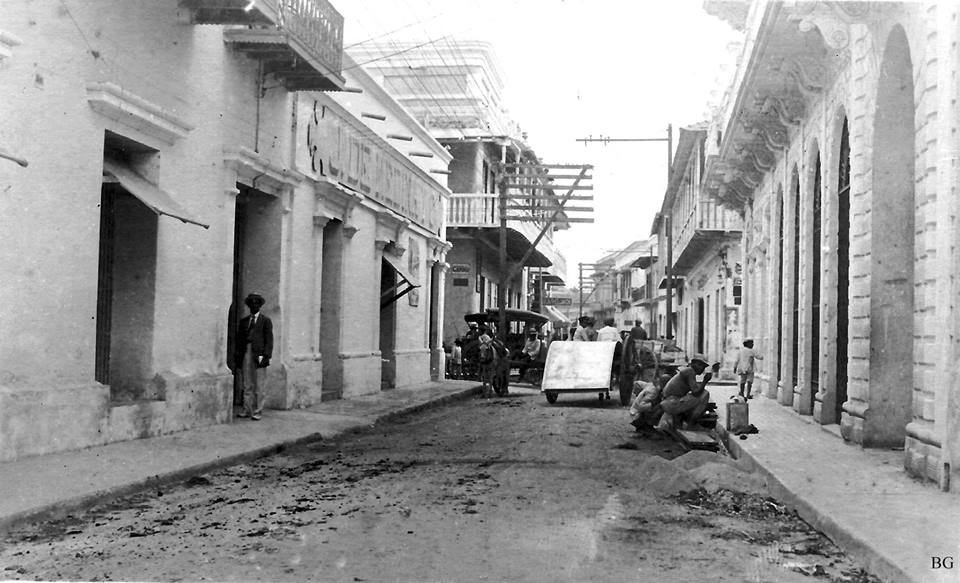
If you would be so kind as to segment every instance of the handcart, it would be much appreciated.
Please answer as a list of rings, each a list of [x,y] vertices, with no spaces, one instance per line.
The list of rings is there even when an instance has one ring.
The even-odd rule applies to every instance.
[[[617,343],[609,342],[555,341],[550,344],[546,359],[541,386],[541,391],[545,396],[548,403],[555,403],[560,394],[592,392],[597,393],[601,402],[610,400],[610,392],[615,386],[615,377],[613,369],[614,355]]]

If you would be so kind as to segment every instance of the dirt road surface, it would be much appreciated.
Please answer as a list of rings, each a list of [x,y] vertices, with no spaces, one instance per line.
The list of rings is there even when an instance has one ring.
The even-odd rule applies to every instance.
[[[862,582],[877,581],[826,539],[765,492],[765,485],[731,459],[705,452],[686,453],[669,439],[633,433],[625,409],[591,395],[563,396],[551,406],[533,389],[513,388],[510,397],[470,400],[383,423],[367,433],[324,442],[121,499],[51,522],[22,526],[8,534],[0,551],[0,579],[164,581],[457,581]]]

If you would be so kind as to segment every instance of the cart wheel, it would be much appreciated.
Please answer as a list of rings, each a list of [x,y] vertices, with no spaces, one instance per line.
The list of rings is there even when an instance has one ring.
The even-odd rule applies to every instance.
[[[556,402],[558,397],[558,393],[555,391],[546,391],[545,393],[546,399],[548,403],[552,404]]]

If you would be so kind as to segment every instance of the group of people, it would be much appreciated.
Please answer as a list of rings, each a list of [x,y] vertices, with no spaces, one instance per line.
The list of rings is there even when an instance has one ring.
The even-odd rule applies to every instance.
[[[694,355],[687,366],[679,369],[673,376],[665,375],[651,381],[638,380],[634,382],[634,389],[630,408],[631,422],[639,431],[649,426],[661,431],[693,427],[697,425],[707,410],[711,398],[706,386],[720,367],[719,362],[710,366],[703,355]],[[739,396],[748,399],[752,398],[751,392],[757,360],[762,360],[762,356],[754,350],[753,339],[745,339],[733,371],[739,376]]]

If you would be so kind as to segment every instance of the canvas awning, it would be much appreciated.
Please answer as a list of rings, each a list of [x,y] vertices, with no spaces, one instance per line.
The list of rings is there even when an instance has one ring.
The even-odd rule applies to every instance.
[[[549,318],[551,322],[555,323],[564,324],[568,324],[572,321],[567,317],[555,307],[550,305],[545,306],[546,311],[545,315]]]
[[[104,158],[103,166],[104,173],[112,176],[128,192],[159,215],[165,215],[208,229],[210,225],[201,222],[191,217],[190,213],[174,200],[172,196],[151,183],[131,169],[121,163]]]
[[[0,158],[6,159],[12,161],[16,163],[22,167],[27,167],[29,163],[26,159],[13,153],[8,151],[0,146]]]
[[[390,305],[414,289],[420,286],[406,268],[401,260],[389,254],[383,253],[383,260],[397,273],[397,283],[389,289],[382,292],[380,299],[380,306],[381,310]]]

